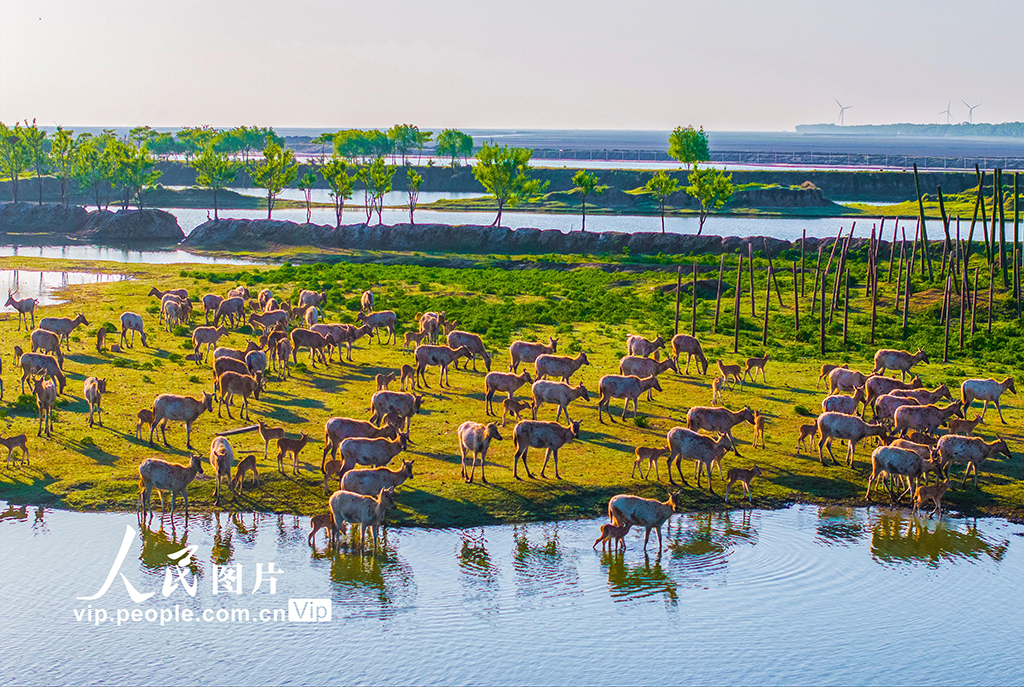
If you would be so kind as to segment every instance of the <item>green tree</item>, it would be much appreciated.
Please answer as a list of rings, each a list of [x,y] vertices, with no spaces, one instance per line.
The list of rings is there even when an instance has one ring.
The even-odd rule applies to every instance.
[[[364,184],[365,203],[368,224],[372,217],[372,213],[376,211],[378,215],[378,225],[382,223],[382,209],[384,195],[391,191],[393,187],[393,178],[395,171],[395,166],[387,165],[384,156],[374,158],[373,162],[361,168],[359,172],[359,178]]]
[[[311,219],[311,195],[317,181],[317,174],[311,169],[305,174],[299,177],[297,188],[303,191],[306,205],[307,215],[306,223],[310,223]]]
[[[467,134],[455,129],[445,129],[439,135],[437,139],[436,153],[438,157],[445,158],[450,158],[452,169],[460,164],[460,158],[467,158],[472,154],[473,146],[473,138]]]
[[[679,189],[678,181],[663,170],[657,173],[646,183],[645,188],[646,192],[654,196],[659,204],[661,219],[662,233],[665,233],[665,205],[669,196]]]
[[[78,141],[74,137],[72,130],[66,130],[58,125],[52,140],[50,153],[53,169],[60,181],[61,187],[61,203],[67,206],[69,201],[67,189],[69,179],[73,176]]]
[[[572,180],[575,186],[570,192],[577,193],[581,196],[582,212],[582,231],[585,232],[586,212],[586,203],[588,195],[600,195],[609,188],[605,185],[599,185],[598,177],[593,173],[588,172],[584,170],[577,171]]]
[[[351,198],[355,179],[348,172],[349,163],[335,154],[326,164],[320,166],[319,171],[321,175],[330,188],[330,194],[334,202],[336,215],[336,226],[341,226],[345,200]]]
[[[366,137],[365,132],[355,129],[350,129],[337,132],[333,135],[335,154],[351,162],[364,157],[366,154]]]
[[[421,131],[417,130],[415,146],[417,150],[417,164],[421,163],[423,147],[433,139],[433,132],[425,130]]]
[[[130,129],[128,138],[134,145],[139,146],[143,144],[151,145],[153,141],[160,136],[160,132],[158,132],[149,126],[140,126]]]
[[[33,168],[37,177],[38,189],[38,204],[42,206],[43,196],[43,176],[48,170],[50,160],[47,134],[45,130],[38,127],[34,118],[31,124],[26,120],[20,132],[28,158],[29,166]]]
[[[219,219],[217,194],[219,190],[225,188],[234,181],[238,172],[244,164],[231,159],[228,153],[217,152],[213,145],[209,145],[188,164],[196,171],[196,184],[209,189],[213,191],[214,211],[214,220]]]
[[[691,126],[686,127],[676,127],[669,137],[669,145],[668,154],[675,159],[683,163],[689,172],[692,164],[710,160],[710,156],[708,138],[702,127],[698,130]]]
[[[219,132],[208,125],[200,127],[183,127],[176,133],[176,138],[183,149],[183,153],[188,163],[192,158],[214,142],[217,138]]]
[[[391,142],[391,152],[401,156],[403,166],[408,164],[407,160],[409,151],[416,148],[419,137],[419,128],[413,125],[403,124],[396,124],[388,130],[387,135]]]
[[[732,182],[732,175],[713,168],[700,168],[695,164],[688,177],[689,184],[685,189],[688,195],[696,199],[700,204],[699,228],[697,235],[701,235],[702,229],[710,211],[719,209],[730,199],[734,189]]]
[[[491,226],[499,226],[504,209],[539,195],[547,186],[547,182],[542,183],[538,180],[529,177],[529,164],[533,151],[530,149],[484,144],[477,154],[477,164],[473,168],[473,174],[489,194],[493,195],[498,207],[496,219]]]
[[[112,174],[111,156],[107,152],[106,137],[86,133],[80,135],[77,140],[77,151],[74,162],[73,175],[79,187],[92,192],[97,210],[103,209],[105,206],[102,200],[104,196],[109,197],[110,181]]]
[[[271,140],[263,150],[263,160],[255,163],[250,168],[249,173],[256,187],[267,189],[268,211],[268,219],[272,219],[272,213],[277,194],[287,186],[294,182],[298,173],[298,164],[294,159],[294,153],[289,149],[282,148],[276,141]]]
[[[320,164],[325,164],[326,146],[330,143],[333,147],[333,141],[334,133],[330,132],[324,132],[310,140],[312,144],[321,144]]]
[[[120,192],[123,209],[127,209],[134,198],[138,209],[143,207],[144,191],[156,184],[162,173],[158,170],[154,170],[155,162],[144,142],[137,147],[120,139],[115,138],[108,142],[107,148],[110,152],[114,168],[113,179]]]
[[[156,136],[148,143],[149,149],[153,154],[164,160],[168,159],[170,155],[182,152],[182,149],[172,134],[164,132],[158,132]]]
[[[16,124],[12,128],[0,122],[0,173],[7,177],[11,180],[13,202],[18,203],[18,188],[21,175],[30,163],[30,155],[22,135],[22,128]]]
[[[410,224],[414,224],[414,212],[418,201],[419,189],[423,181],[423,177],[413,169],[411,168],[407,170],[407,181],[409,204]]]

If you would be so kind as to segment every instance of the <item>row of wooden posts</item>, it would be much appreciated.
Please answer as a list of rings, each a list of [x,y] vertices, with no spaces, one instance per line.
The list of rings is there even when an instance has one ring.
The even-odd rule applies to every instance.
[[[951,321],[954,311],[958,322],[960,351],[964,348],[967,310],[971,311],[970,335],[973,341],[977,326],[977,306],[979,298],[979,267],[974,267],[973,288],[970,277],[970,261],[976,224],[980,212],[989,280],[986,330],[991,333],[996,271],[1002,271],[1004,289],[1012,284],[1017,319],[1021,317],[1021,273],[1024,268],[1020,232],[1018,173],[1013,174],[1013,228],[1012,283],[1006,259],[1005,205],[1001,169],[994,170],[991,223],[987,219],[983,194],[985,172],[976,169],[979,185],[967,239],[961,237],[960,217],[956,218],[954,241],[940,186],[937,194],[944,233],[941,268],[938,282],[944,284],[940,322],[945,330],[943,361],[948,362]],[[932,283],[936,282],[930,253],[923,203],[915,164],[914,170],[919,212],[913,244],[909,245],[905,227],[901,230],[896,219],[886,268],[882,266],[886,256],[880,256],[886,219],[873,226],[868,247],[868,268],[864,295],[871,298],[870,344],[875,343],[880,268],[886,270],[885,283],[892,284],[896,259],[896,245],[900,245],[894,304],[897,313],[902,309],[902,334],[906,337],[913,276],[917,264],[920,245],[920,277]],[[844,240],[842,228],[832,242],[825,270],[821,272],[824,244],[819,244],[810,313],[814,318],[820,293],[819,337],[820,355],[826,352],[826,324],[830,324],[841,301],[843,309],[842,341],[845,349],[848,333],[850,276],[846,261],[856,226],[855,220]],[[784,307],[773,258],[764,238],[765,254],[768,260],[761,345],[768,344],[770,298],[773,284],[780,308]],[[805,230],[800,245],[799,289],[797,260],[792,262],[794,330],[799,332],[800,298],[805,296],[806,236]],[[740,309],[743,281],[744,257],[741,252],[738,260],[734,307],[733,352],[738,354]],[[724,253],[720,261],[713,331],[718,333],[725,262]],[[754,278],[753,245],[748,243],[750,315],[756,317]],[[691,335],[696,336],[697,307],[697,264],[694,260],[692,290]],[[679,332],[682,265],[677,270],[675,333]],[[830,295],[827,281],[839,246],[838,264]]]

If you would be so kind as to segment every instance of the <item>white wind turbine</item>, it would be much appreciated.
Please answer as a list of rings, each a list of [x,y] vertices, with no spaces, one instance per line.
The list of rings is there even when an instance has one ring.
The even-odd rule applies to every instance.
[[[841,127],[844,125],[844,116],[845,110],[854,107],[852,106],[843,106],[836,98],[835,101],[840,108],[838,120]]]

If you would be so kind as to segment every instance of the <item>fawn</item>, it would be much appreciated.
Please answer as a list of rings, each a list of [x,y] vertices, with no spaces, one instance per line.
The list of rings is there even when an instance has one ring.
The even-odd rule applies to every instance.
[[[739,382],[741,391],[743,382],[741,366],[737,364],[735,365],[724,364],[721,360],[717,360],[716,363],[720,372],[725,379],[726,384],[731,388],[731,384],[735,382]],[[730,377],[732,378],[730,382]]]
[[[713,406],[717,404],[725,406],[722,394],[723,389],[727,382],[727,380],[723,377],[715,377],[712,382],[712,394],[711,405]]]
[[[602,543],[602,551],[610,543],[616,552],[620,545],[624,551],[626,547],[624,538],[631,528],[632,524],[628,522],[621,526],[618,526],[612,523],[606,523],[601,525],[600,530],[601,535],[595,542],[593,546],[595,550],[598,543]]]
[[[259,474],[256,465],[256,458],[254,454],[250,454],[240,461],[237,466],[234,478],[231,481],[232,488],[238,490],[240,494],[244,493],[244,485],[246,473],[252,471],[255,482],[255,487],[259,488],[260,482]]]
[[[299,454],[308,442],[308,435],[304,430],[298,439],[292,439],[285,437],[278,438],[277,443],[279,452],[277,458],[278,468],[283,474],[283,461],[289,452],[293,454],[293,475],[298,474],[299,467]]]
[[[726,488],[725,501],[728,504],[730,487],[737,481],[742,483],[746,490],[749,503],[751,500],[751,495],[750,484],[754,478],[762,475],[762,471],[756,464],[751,468],[747,469],[735,468],[731,468],[727,474],[728,483]]]
[[[950,485],[948,480],[943,481],[931,486],[918,486],[915,492],[913,511],[915,515],[920,515],[920,508],[926,501],[930,501],[934,504],[935,508],[929,515],[929,519],[937,513],[941,521],[942,514],[941,503],[942,497]]]
[[[8,448],[8,454],[6,463],[8,467],[14,462],[12,456],[14,448],[20,448],[23,454],[22,463],[27,466],[29,465],[29,452],[27,448],[27,437],[26,433],[6,438],[0,438],[0,446]]]
[[[756,449],[758,445],[758,439],[760,439],[761,448],[764,449],[765,445],[764,433],[765,425],[764,415],[760,411],[754,410],[755,428],[753,446]]]
[[[504,410],[502,420],[502,427],[505,427],[508,415],[513,414],[517,421],[522,421],[521,414],[522,412],[533,408],[533,401],[519,401],[507,398],[503,400],[503,406]]]
[[[343,476],[341,472],[344,462],[341,460],[330,460],[325,463],[324,468],[324,491],[325,495],[329,495],[331,493],[328,486],[328,483],[331,477],[337,476],[339,481],[338,490],[341,490],[341,482]]]
[[[147,425],[152,426],[154,419],[153,409],[142,409],[137,412],[136,438],[141,440],[142,436],[142,428],[144,424]]]
[[[799,436],[797,444],[797,452],[799,452],[802,448],[809,451],[811,450],[807,446],[808,441],[812,442],[817,433],[817,427],[816,423],[807,424],[801,425],[799,429]]]
[[[408,379],[411,390],[415,391],[417,387],[416,378],[416,372],[415,368],[407,364],[403,364],[400,370],[400,390],[404,392],[406,389],[406,383]]]
[[[271,441],[278,440],[285,437],[285,431],[283,427],[276,427],[272,428],[267,426],[261,419],[258,423],[258,431],[265,444],[264,460],[267,459],[268,446]]]
[[[635,456],[631,478],[633,478],[638,468],[643,479],[648,479],[650,470],[653,467],[656,473],[656,478],[660,480],[657,461],[660,458],[668,454],[669,450],[666,448],[636,447],[634,452]],[[646,461],[647,467],[647,472],[645,476],[643,466]]]
[[[333,514],[329,512],[316,515],[311,518],[310,523],[312,530],[307,540],[311,546],[315,546],[314,542],[315,536],[320,529],[324,529],[328,532],[329,544],[333,538],[332,532],[334,523]],[[341,523],[339,528],[341,533],[345,533],[346,527],[346,523]]]
[[[376,386],[376,391],[384,390],[388,390],[389,384],[395,381],[396,377],[395,372],[392,371],[386,374],[378,374],[375,376]]]

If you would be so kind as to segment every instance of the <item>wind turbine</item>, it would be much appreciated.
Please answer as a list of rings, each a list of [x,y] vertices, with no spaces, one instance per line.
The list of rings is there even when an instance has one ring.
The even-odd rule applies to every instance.
[[[947,118],[947,124],[950,124],[951,116],[951,109],[950,111],[951,103],[951,99],[947,105],[947,109],[938,113],[939,114],[945,114]]]
[[[854,107],[852,106],[843,106],[836,98],[835,101],[840,108],[839,117],[838,119],[840,126],[844,126],[844,114],[845,110]]]
[[[981,103],[976,105],[972,106],[965,101],[963,99],[962,101],[969,110],[969,123],[973,124],[973,110],[981,105]]]

